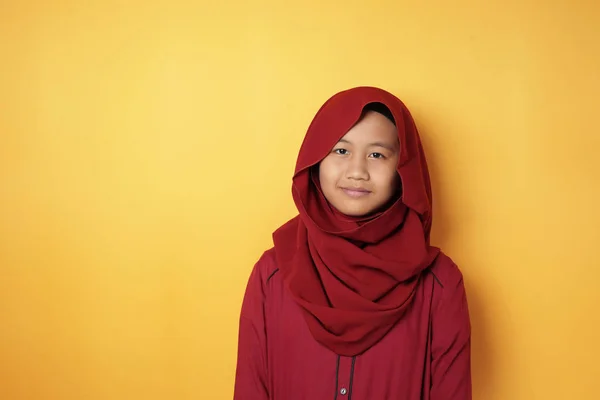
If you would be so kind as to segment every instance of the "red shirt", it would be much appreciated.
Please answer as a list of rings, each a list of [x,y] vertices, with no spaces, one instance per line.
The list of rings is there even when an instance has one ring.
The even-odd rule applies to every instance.
[[[238,356],[234,400],[471,400],[470,348],[470,328],[468,308],[461,271],[445,254],[440,254],[432,266],[424,273],[411,304],[405,315],[383,339],[358,357],[346,357],[337,355],[314,340],[298,307],[289,294],[277,266],[274,251],[269,249],[258,261],[250,276],[241,311]]]

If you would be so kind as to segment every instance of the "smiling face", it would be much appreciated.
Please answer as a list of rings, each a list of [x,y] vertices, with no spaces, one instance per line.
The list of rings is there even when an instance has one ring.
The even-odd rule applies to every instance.
[[[321,189],[328,202],[340,212],[348,216],[359,217],[368,215],[379,210],[389,202],[400,187],[400,180],[397,170],[400,148],[396,127],[391,120],[376,111],[367,111],[359,122],[352,127],[339,141],[319,165],[319,176]]]

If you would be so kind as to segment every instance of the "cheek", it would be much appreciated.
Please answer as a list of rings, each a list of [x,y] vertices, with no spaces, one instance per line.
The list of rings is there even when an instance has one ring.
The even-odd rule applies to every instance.
[[[321,162],[319,169],[319,177],[322,187],[329,186],[333,184],[337,181],[338,172],[339,168],[334,162],[331,162],[331,160],[326,159]]]
[[[395,168],[386,168],[378,171],[377,178],[378,176],[377,182],[378,186],[383,189],[387,192],[391,192],[396,190],[400,185],[400,178]]]

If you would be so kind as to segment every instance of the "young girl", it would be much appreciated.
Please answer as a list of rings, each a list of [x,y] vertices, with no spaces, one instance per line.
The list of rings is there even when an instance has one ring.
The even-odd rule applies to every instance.
[[[470,327],[467,303],[461,272],[448,256],[429,244],[432,216],[432,197],[426,161],[416,127],[408,110],[401,101],[386,91],[371,87],[358,87],[336,94],[323,105],[311,123],[300,150],[293,179],[292,193],[299,215],[273,232],[274,247],[263,254],[251,273],[241,311],[238,356],[234,400],[471,400],[470,353]]]

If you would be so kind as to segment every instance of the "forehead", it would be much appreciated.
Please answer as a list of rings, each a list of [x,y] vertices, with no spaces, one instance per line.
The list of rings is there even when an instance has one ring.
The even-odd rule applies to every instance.
[[[384,142],[389,144],[398,143],[398,132],[396,127],[386,116],[374,111],[369,111],[340,139],[353,143],[363,143],[376,141],[379,142]]]

